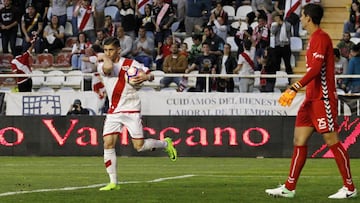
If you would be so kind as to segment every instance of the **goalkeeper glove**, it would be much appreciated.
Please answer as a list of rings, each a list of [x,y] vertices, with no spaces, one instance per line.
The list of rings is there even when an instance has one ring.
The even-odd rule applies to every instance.
[[[302,85],[298,82],[296,82],[288,89],[283,93],[281,95],[278,101],[279,102],[281,106],[290,106],[297,93],[298,89],[302,87]]]

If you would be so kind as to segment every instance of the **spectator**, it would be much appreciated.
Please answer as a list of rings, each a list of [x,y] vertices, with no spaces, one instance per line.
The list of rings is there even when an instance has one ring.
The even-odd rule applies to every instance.
[[[234,74],[239,74],[240,76],[247,75],[253,75],[254,73],[255,65],[253,60],[255,55],[255,43],[249,40],[244,40],[244,50],[245,51],[240,54],[237,62],[237,66],[234,70]],[[242,92],[252,92],[254,87],[254,78],[250,78],[242,77],[240,78],[239,91]]]
[[[177,11],[176,17],[178,22],[179,22],[179,29],[181,32],[185,32],[185,24],[186,8],[186,1],[188,0],[177,0],[177,7],[176,11]]]
[[[81,65],[81,71],[84,73],[91,73],[96,72],[96,65],[95,65],[97,61],[97,53],[103,52],[103,51],[102,47],[97,44],[95,44],[85,50],[85,54],[82,58]],[[90,76],[84,76],[83,90],[86,91],[92,90],[92,77]]]
[[[253,29],[250,25],[254,22],[255,18],[255,14],[252,12],[251,12],[246,15],[245,23],[243,20],[239,19],[239,24],[237,28],[235,28],[231,27],[231,33],[236,36],[234,36],[234,40],[238,47],[238,53],[237,55],[243,52],[243,40],[250,40],[251,37],[253,33]]]
[[[259,16],[260,17],[265,20],[268,24],[268,27],[270,27],[272,20],[272,16],[271,14],[273,10],[273,7],[272,0],[252,0],[251,3],[252,9],[255,14],[255,15],[259,20]]]
[[[260,68],[261,74],[276,74],[277,69],[275,55],[275,49],[273,48],[267,47],[269,48],[265,49],[264,54],[260,59]],[[260,78],[260,91],[263,92],[274,92],[275,82],[276,84],[276,78]]]
[[[255,62],[255,66],[258,66],[258,61],[264,53],[264,51],[270,44],[270,31],[268,27],[267,28],[266,17],[265,19],[262,15],[258,17],[258,24],[255,28],[252,36],[253,40],[255,40],[256,45]]]
[[[224,54],[219,58],[216,71],[217,74],[233,74],[234,71],[237,66],[237,63],[236,58],[231,55],[231,45],[227,43],[225,43],[224,48]],[[216,79],[216,90],[219,92],[234,92],[234,81],[232,77],[219,77],[217,78]]]
[[[281,59],[283,59],[285,65],[285,69],[288,74],[293,74],[293,72],[290,61],[291,55],[290,41],[291,33],[291,24],[285,21],[283,21],[283,16],[277,13],[274,15],[274,19],[275,23],[274,22],[271,28],[271,32],[275,37],[275,55],[274,55],[276,63],[277,71],[281,70],[280,69]]]
[[[107,1],[108,0],[92,0],[92,6],[95,11],[94,13],[95,23],[95,28],[96,30],[103,29],[104,27],[104,23],[105,17],[104,12]]]
[[[81,102],[81,100],[79,99],[75,99],[73,104],[70,107],[67,113],[67,115],[89,115],[89,113],[90,113],[88,109],[82,107]]]
[[[93,15],[94,11],[90,4],[90,1],[88,0],[82,0],[80,6],[75,9],[74,14],[77,18],[78,31],[80,32],[84,32],[92,44],[93,43],[94,43],[96,39],[96,36],[94,28],[95,28],[94,23],[94,17]]]
[[[228,18],[228,14],[223,8],[223,4],[221,0],[217,0],[216,2],[216,6],[213,10],[211,14],[212,15],[213,15],[215,20],[216,19],[219,17],[222,17],[224,24],[224,25],[228,25],[229,23]],[[211,19],[211,16],[210,17]]]
[[[73,70],[79,70],[81,69],[81,65],[82,57],[83,57],[85,53],[85,49],[89,48],[91,45],[91,43],[87,42],[86,34],[84,32],[80,32],[78,35],[78,39],[76,43],[73,45],[72,50],[71,64]]]
[[[143,16],[142,14],[141,21],[141,26],[145,28],[146,32],[147,39],[148,38],[152,38],[154,37],[155,25],[152,20],[152,6],[150,4],[146,4],[145,7],[144,12],[145,12]]]
[[[199,72],[199,74],[215,74],[216,72],[216,68],[217,60],[215,56],[210,54],[210,47],[208,43],[203,41],[202,46],[202,53],[190,67],[185,70],[185,73],[189,73],[194,70],[197,69]],[[200,77],[197,77],[195,91],[198,92],[202,92],[206,91],[206,87],[208,87],[208,90],[211,91],[212,83],[212,82],[214,82],[209,79],[208,83],[206,83],[206,77]]]
[[[75,11],[79,10],[79,8],[80,8],[82,4],[82,0],[72,0],[73,9],[73,13],[71,21],[72,25],[73,36],[78,36],[79,31],[78,29],[78,25],[77,14],[76,16]]]
[[[40,13],[36,12],[36,10],[33,4],[29,4],[27,5],[28,13],[24,14],[21,21],[21,25],[22,33],[24,37],[22,47],[23,52],[27,51],[31,44],[30,42],[35,35],[39,38],[35,41],[34,50],[35,48],[35,53],[40,53],[43,51],[42,44],[42,39],[40,33],[42,33],[43,27],[43,22]]]
[[[48,21],[47,17],[49,8],[50,6],[50,0],[26,0],[27,4],[25,5],[32,4],[37,12],[40,13],[40,14],[42,18],[42,22],[45,24],[43,25],[47,25]]]
[[[354,44],[351,40],[350,42],[351,36],[349,32],[345,32],[344,34],[343,32],[343,37],[337,45],[337,47],[340,51],[341,55],[342,56],[348,59],[349,59],[349,57],[350,51],[352,47]]]
[[[211,10],[211,1],[205,0],[195,0],[197,1],[191,0],[187,0],[186,7],[185,28],[186,32],[186,36],[192,36],[193,32],[193,31],[197,34],[201,33],[203,29],[203,26],[206,21],[205,19],[209,19],[210,14]]]
[[[210,47],[210,54],[216,57],[216,59],[223,54],[223,50],[225,41],[216,34],[214,32],[212,26],[206,26],[204,29],[204,42],[206,42]]]
[[[152,62],[154,46],[154,42],[152,38],[148,38],[146,35],[146,31],[145,27],[140,27],[139,30],[138,37],[135,41],[132,53],[134,57],[135,60],[141,63],[143,63],[145,67],[151,68],[152,66]]]
[[[190,49],[188,60],[190,65],[191,64],[194,63],[197,57],[201,55],[202,51],[202,43],[201,45],[202,40],[202,36],[199,34],[194,34],[193,33],[192,38],[193,43]]]
[[[164,43],[160,42],[158,44],[157,51],[157,55],[155,61],[156,65],[156,69],[158,70],[162,70],[162,66],[164,58],[169,55],[171,54],[170,48],[174,41],[172,36],[168,36],[165,41]]]
[[[171,31],[171,26],[176,16],[173,7],[169,4],[164,2],[164,0],[158,0],[156,5],[153,9],[153,16],[154,14],[153,22],[155,26],[155,44],[158,44],[159,42],[163,42],[166,38],[172,34]]]
[[[106,35],[104,29],[100,29],[96,31],[96,39],[94,43],[92,44],[97,45],[99,45],[101,49],[102,47],[103,49],[103,42],[106,37]]]
[[[348,65],[348,60],[340,55],[340,53],[339,49],[335,48],[334,49],[333,48],[334,52],[335,59],[334,57],[335,63],[335,74],[338,75],[346,74]],[[335,81],[337,81],[337,88],[341,88],[341,86],[343,79],[341,78],[339,78]]]
[[[117,38],[119,39],[121,48],[121,54],[119,54],[123,57],[131,58],[132,57],[131,55],[133,43],[133,39],[129,36],[125,34],[124,28],[121,26],[120,25],[117,29]]]
[[[171,54],[166,57],[165,57],[163,65],[163,71],[166,73],[185,73],[185,71],[188,67],[188,63],[187,58],[179,53],[179,46],[177,43],[173,43],[170,48]],[[180,84],[182,77],[163,77],[160,81],[160,87],[163,88],[169,87],[170,83],[175,82],[178,87],[179,90],[180,88]]]
[[[355,33],[356,33],[355,35],[356,37],[360,37],[360,3],[357,1],[353,1],[351,5],[350,16],[349,14],[349,19],[344,25],[344,33],[348,32]]]
[[[189,54],[187,50],[188,50],[188,44],[183,42],[183,43],[180,44],[180,46],[179,51],[180,55],[184,55],[187,59],[188,61],[188,58]]]
[[[56,15],[52,15],[50,24],[46,25],[46,26],[43,33],[43,37],[45,42],[45,46],[49,53],[54,54],[58,53],[64,46],[64,27],[58,23],[58,18]]]
[[[360,69],[357,67],[360,67],[360,44],[357,44],[353,46],[350,53],[350,58],[347,71],[346,74],[349,75],[360,75]],[[360,78],[344,78],[342,86],[342,89],[346,89],[347,90],[351,93],[360,93]]]
[[[215,34],[221,38],[225,42],[227,37],[228,29],[228,27],[225,23],[224,25],[224,20],[222,16],[215,17],[215,16],[213,13],[210,17],[208,25],[209,25],[213,26],[213,30]]]
[[[13,56],[17,55],[16,50],[16,41],[18,29],[18,26],[20,13],[18,9],[12,5],[12,1],[10,0],[4,0],[4,6],[0,11],[0,19],[1,37],[3,53],[9,53],[8,47],[10,43],[11,52]]]
[[[65,28],[67,20],[67,3],[70,1],[68,0],[55,0],[57,1],[52,1],[51,8],[51,15],[55,15],[58,16],[58,21],[59,25],[61,25]]]
[[[276,12],[281,15],[284,16],[285,14],[285,6],[286,0],[274,0],[274,12]]]
[[[123,0],[123,3],[121,3],[119,8],[120,14],[121,24],[126,34],[127,35],[131,37],[134,41],[136,35],[135,32],[136,28],[135,7],[136,2],[133,0]]]
[[[106,15],[105,18],[104,27],[104,31],[106,35],[106,37],[112,37],[116,36],[117,32],[116,30],[116,26],[113,22],[112,17],[110,15]]]
[[[30,46],[26,52],[21,55],[17,56],[13,59],[12,58],[11,64],[12,72],[15,74],[31,74],[32,72],[31,65],[30,67],[29,61],[29,57],[32,57],[31,52],[34,47],[35,42],[36,38],[33,38],[30,43],[31,43]],[[18,77],[16,78],[17,82],[17,85],[19,92],[31,92],[32,90],[32,78],[30,77]]]

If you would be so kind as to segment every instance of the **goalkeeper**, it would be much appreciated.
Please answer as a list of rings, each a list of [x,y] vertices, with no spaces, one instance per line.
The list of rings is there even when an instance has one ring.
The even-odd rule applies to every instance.
[[[302,79],[295,83],[280,96],[279,103],[283,106],[290,106],[299,89],[307,85],[305,99],[300,108],[296,120],[294,134],[294,149],[288,178],[285,183],[277,188],[264,190],[268,194],[274,196],[286,197],[290,198],[294,197],[297,182],[307,157],[307,142],[314,131],[321,133],[325,142],[332,152],[343,180],[343,185],[340,190],[334,194],[329,196],[330,199],[339,199],[352,198],[357,196],[357,191],[354,185],[351,175],[349,157],[347,152],[343,147],[338,137],[337,110],[337,100],[334,70],[334,59],[332,42],[328,34],[323,31],[320,27],[320,22],[323,15],[323,8],[315,4],[307,4],[303,9],[301,19],[302,26],[307,30],[310,35],[306,53],[306,63],[307,72]]]

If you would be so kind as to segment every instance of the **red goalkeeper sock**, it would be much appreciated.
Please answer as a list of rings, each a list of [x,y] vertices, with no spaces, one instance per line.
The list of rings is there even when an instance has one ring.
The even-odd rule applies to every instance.
[[[346,186],[350,191],[354,191],[355,187],[353,183],[350,169],[350,165],[349,156],[346,150],[345,150],[340,142],[337,143],[329,147],[332,152],[333,152],[335,160],[337,164],[339,170],[342,177],[344,186]]]
[[[294,150],[293,152],[289,175],[287,180],[285,184],[285,186],[289,191],[295,190],[297,181],[299,177],[303,167],[305,164],[307,156],[307,146],[294,146]]]

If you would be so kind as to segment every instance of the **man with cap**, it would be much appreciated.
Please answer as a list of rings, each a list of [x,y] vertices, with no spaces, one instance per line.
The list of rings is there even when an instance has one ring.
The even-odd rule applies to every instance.
[[[89,110],[87,109],[82,107],[81,104],[81,100],[79,99],[75,99],[73,104],[70,107],[69,112],[68,110],[67,115],[89,115]]]

